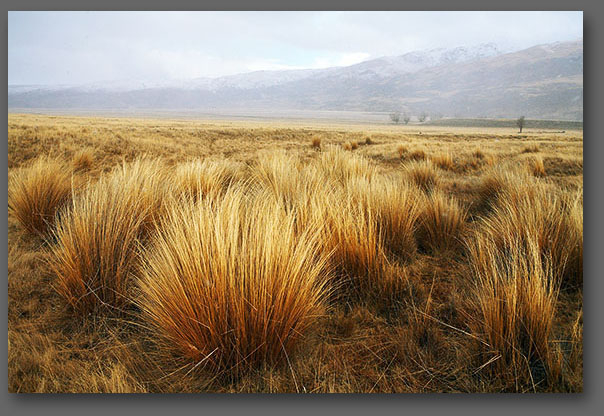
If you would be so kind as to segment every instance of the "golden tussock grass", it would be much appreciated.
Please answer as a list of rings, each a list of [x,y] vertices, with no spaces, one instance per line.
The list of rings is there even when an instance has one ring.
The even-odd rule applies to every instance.
[[[236,180],[238,169],[237,165],[231,162],[225,161],[215,161],[195,159],[189,162],[178,164],[175,169],[174,175],[170,180],[173,186],[174,191],[185,195],[195,200],[206,197],[211,198],[217,196],[229,187],[232,181]]]
[[[384,247],[390,252],[403,259],[409,259],[414,255],[416,248],[414,233],[420,213],[421,199],[416,193],[415,189],[405,183],[398,183],[391,178],[382,178],[369,188],[369,207],[376,212],[379,231]]]
[[[419,149],[415,149],[417,150],[414,150],[409,153],[408,154],[407,158],[414,161],[420,161],[424,160],[428,157],[427,156],[424,150]]]
[[[478,205],[482,208],[487,210],[492,209],[501,196],[507,192],[514,195],[520,194],[531,189],[533,183],[527,173],[515,166],[505,166],[501,165],[493,167],[483,174],[477,190],[478,198]]]
[[[502,247],[492,239],[492,234],[488,232],[468,239],[469,253],[475,286],[473,299],[478,315],[472,323],[473,333],[478,336],[476,345],[479,351],[480,372],[497,378],[503,382],[506,390],[523,391],[547,387],[548,383],[555,383],[560,375],[561,367],[558,350],[552,346],[553,328],[559,287],[551,268],[550,257],[544,255],[535,240],[522,241],[518,238],[506,241],[506,246]]]
[[[544,177],[547,175],[546,172],[543,159],[540,157],[534,157],[530,159],[529,158],[529,163],[530,169],[533,175],[537,177]]]
[[[165,198],[164,183],[158,163],[139,160],[130,165],[125,165],[95,183],[91,183],[74,198],[70,206],[64,208],[61,220],[52,232],[57,244],[50,246],[49,267],[56,276],[56,289],[74,310],[82,314],[103,308],[117,311],[130,302],[128,290],[131,276],[137,264],[137,243],[151,230],[161,214],[162,205]]]
[[[433,164],[429,161],[420,161],[418,162],[411,162],[405,165],[404,169],[409,178],[422,190],[427,193],[431,192],[434,188],[438,186],[440,182],[440,173],[435,169]]]
[[[45,244],[32,237],[9,203],[8,300],[8,391],[49,392],[494,392],[506,391],[573,392],[582,391],[582,262],[583,254],[582,133],[529,132],[530,143],[539,141],[548,176],[535,178],[528,163],[534,155],[519,152],[524,145],[504,129],[461,129],[424,126],[422,135],[407,127],[323,125],[316,127],[239,122],[220,123],[177,120],[112,119],[9,114],[9,178],[22,178],[41,154],[62,165],[63,176],[40,169],[20,192],[39,195],[31,200],[51,209],[54,182],[66,184],[67,200],[60,203]],[[435,164],[440,155],[455,155],[454,168],[442,170]],[[343,150],[342,143],[359,145],[357,152]],[[317,139],[322,143],[320,152],[311,143]]]
[[[317,224],[302,234],[295,234],[293,217],[283,215],[272,200],[247,200],[241,191],[233,190],[217,201],[202,201],[194,205],[172,204],[153,239],[151,246],[144,254],[144,264],[139,282],[141,293],[138,303],[150,325],[155,328],[168,346],[191,359],[195,366],[205,366],[218,370],[228,370],[230,374],[240,374],[259,364],[287,362],[306,332],[320,315],[325,313],[325,302],[328,295],[328,257],[317,248],[321,225]]]
[[[430,157],[430,159],[435,165],[444,170],[452,170],[455,168],[455,164],[452,157],[450,153],[441,153]]]
[[[446,251],[459,246],[466,223],[467,212],[456,199],[445,194],[441,190],[424,197],[424,199],[419,217],[419,222],[417,232],[418,240],[420,247],[431,252]]]
[[[315,136],[314,138],[313,136],[311,143],[311,147],[316,150],[321,150],[321,142],[322,142],[320,137]]]
[[[94,162],[94,157],[93,153],[91,149],[84,149],[75,153],[72,159],[72,165],[74,170],[78,172],[79,171],[86,171],[90,170],[93,166]]]
[[[60,161],[41,157],[28,166],[11,173],[8,183],[8,210],[29,232],[43,236],[54,223],[57,211],[70,199],[72,191],[72,176],[70,170]]]
[[[397,148],[397,152],[400,158],[402,159],[404,155],[408,152],[408,147],[404,145],[399,145]]]
[[[374,278],[379,279],[385,259],[377,222],[377,215],[373,210],[369,210],[364,202],[346,196],[335,199],[326,215],[327,231],[327,249],[333,252],[332,261],[344,280],[356,289],[361,290],[369,285],[368,279]]]
[[[582,270],[583,236],[582,209],[579,200],[580,196],[559,195],[550,188],[539,184],[533,184],[530,189],[514,188],[505,192],[505,197],[499,199],[491,215],[483,220],[481,224],[483,231],[491,234],[491,238],[500,250],[508,250],[512,248],[517,248],[516,244],[534,245],[550,263],[551,274],[561,281],[564,286],[576,287],[582,284]],[[524,251],[529,249],[523,246]]]
[[[355,154],[351,155],[345,152],[340,148],[332,146],[326,151],[322,153],[318,161],[318,165],[325,176],[344,184],[353,177],[363,177],[368,179],[372,179],[376,175],[377,171],[376,167],[368,159]]]
[[[522,153],[536,153],[540,150],[538,145],[536,144],[531,144],[533,145],[528,145],[523,148],[521,152]]]

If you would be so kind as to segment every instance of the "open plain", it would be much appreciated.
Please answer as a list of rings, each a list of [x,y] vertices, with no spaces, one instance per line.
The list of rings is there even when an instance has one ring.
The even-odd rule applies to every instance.
[[[583,234],[583,131],[527,127],[520,135],[515,128],[461,127],[334,122],[326,120],[207,120],[8,114],[8,370],[9,392],[581,392],[583,388],[582,330]]]

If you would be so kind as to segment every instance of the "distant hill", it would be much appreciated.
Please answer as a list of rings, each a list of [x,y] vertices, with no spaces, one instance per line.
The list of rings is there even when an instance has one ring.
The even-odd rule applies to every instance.
[[[541,45],[513,53],[502,53],[493,43],[471,48],[438,49],[412,52],[401,56],[378,58],[347,67],[286,71],[262,71],[217,78],[204,78],[159,84],[130,81],[78,86],[8,86],[8,108],[91,109],[186,109],[193,110],[236,109],[257,109],[326,110],[383,112],[397,111],[414,115],[424,112],[430,115],[463,118],[485,117],[498,118],[514,118],[520,115],[536,119],[583,120],[583,44],[582,40]]]

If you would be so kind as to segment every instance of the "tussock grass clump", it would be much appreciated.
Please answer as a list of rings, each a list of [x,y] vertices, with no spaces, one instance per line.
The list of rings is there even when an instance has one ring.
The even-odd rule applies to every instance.
[[[83,314],[107,307],[113,311],[129,303],[130,276],[137,264],[136,245],[152,228],[161,215],[165,193],[162,186],[163,180],[159,173],[160,169],[156,163],[139,161],[124,166],[83,189],[63,211],[61,220],[53,231],[57,243],[50,248],[49,266],[56,276],[56,289],[76,312]]]
[[[423,204],[419,218],[419,222],[417,231],[418,243],[424,249],[432,252],[445,251],[458,247],[462,237],[466,224],[467,210],[461,206],[457,200],[440,192],[434,192],[424,198]]]
[[[351,151],[352,150],[354,150],[358,149],[359,143],[355,141],[351,141],[350,144]]]
[[[427,193],[431,192],[440,182],[440,173],[435,169],[433,164],[429,161],[421,161],[419,162],[412,162],[407,164],[404,168],[410,179],[422,190]]]
[[[521,194],[525,192],[529,192],[533,187],[534,182],[525,171],[521,170],[514,166],[497,166],[487,171],[483,176],[477,190],[479,205],[485,209],[492,209],[500,198],[506,192],[508,196]]]
[[[364,202],[358,201],[350,197],[339,201],[339,205],[332,205],[327,214],[328,240],[326,246],[328,251],[333,252],[332,261],[340,275],[340,281],[360,293],[370,291],[374,279],[380,279],[382,275],[386,258],[377,221],[377,215],[373,210],[369,210]]]
[[[521,152],[522,153],[536,153],[540,151],[539,146],[536,144],[531,144],[533,145],[528,145],[523,148]]]
[[[424,150],[419,149],[415,149],[417,150],[414,150],[408,154],[408,159],[415,161],[419,161],[426,160],[427,156]]]
[[[93,151],[89,149],[83,149],[74,154],[72,161],[73,168],[77,172],[90,170],[92,167],[94,162],[94,158]]]
[[[358,155],[348,153],[337,147],[331,147],[323,153],[318,161],[318,165],[325,176],[343,184],[354,177],[363,177],[370,180],[376,175],[377,169],[368,159]]]
[[[391,253],[405,259],[411,258],[416,250],[416,246],[414,234],[420,212],[420,206],[421,200],[414,189],[409,185],[402,183],[398,183],[392,178],[386,177],[369,186],[369,209],[376,211],[379,232],[383,246]]]
[[[481,149],[477,148],[476,148],[473,153],[472,153],[475,158],[481,160],[485,158],[485,154]]]
[[[375,144],[375,143],[370,136],[367,136],[364,141],[365,145],[371,145]]]
[[[315,136],[314,138],[313,136],[311,143],[311,147],[316,150],[321,150],[321,138],[317,136]]]
[[[195,200],[206,197],[211,198],[216,197],[222,193],[236,178],[236,167],[233,163],[226,161],[216,161],[196,159],[192,161],[177,165],[174,176],[171,180],[174,189],[177,193],[181,193]]]
[[[47,158],[40,158],[27,167],[21,168],[9,176],[8,187],[8,211],[20,222],[23,227],[33,234],[44,235],[54,223],[57,211],[70,199],[72,190],[72,178],[69,168],[59,161]]]
[[[301,178],[300,173],[302,169],[302,165],[298,157],[286,154],[282,151],[280,152],[274,152],[261,155],[257,162],[253,167],[252,176],[256,183],[268,191],[279,200],[283,202],[286,207],[292,207],[299,194],[301,187]]]
[[[551,345],[556,303],[558,295],[558,285],[553,273],[549,256],[543,256],[541,249],[535,240],[523,241],[517,238],[506,240],[504,249],[492,239],[492,234],[488,232],[476,235],[468,242],[468,251],[475,281],[474,303],[479,315],[472,323],[474,332],[482,342],[478,343],[480,371],[504,382],[507,388],[519,391],[548,383],[556,381],[560,374],[560,361],[556,350]]]
[[[508,255],[506,250],[514,244],[535,245],[545,259],[549,260],[552,275],[566,287],[574,287],[582,284],[582,254],[583,250],[582,231],[582,211],[578,197],[560,196],[548,187],[534,184],[530,192],[519,189],[508,190],[499,200],[490,217],[484,218],[481,224],[482,229],[489,234],[499,250]],[[525,252],[529,248],[524,247]]]
[[[392,256],[399,260],[406,261],[413,257],[416,251],[414,232],[419,211],[417,198],[412,188],[407,185],[397,183],[389,177],[378,177],[371,181],[361,176],[350,179],[340,190],[332,195],[326,206],[325,219],[327,225],[325,250],[333,253],[332,260],[345,290],[350,289],[348,293],[356,296],[369,297],[376,295],[383,298],[393,296],[396,287],[402,283],[400,269],[387,258]]]
[[[408,147],[404,145],[399,145],[397,148],[397,152],[400,158],[402,159],[404,155],[408,152]]]
[[[240,190],[231,190],[219,201],[201,201],[196,204],[176,204],[171,206],[149,249],[144,254],[144,265],[139,283],[141,292],[139,303],[149,324],[155,329],[167,345],[189,359],[196,366],[207,366],[215,370],[228,370],[233,374],[239,374],[261,363],[276,364],[291,356],[304,335],[318,316],[322,315],[327,295],[328,257],[318,249],[320,224],[308,229],[306,233],[296,235],[294,231],[294,216],[281,215],[274,202],[266,199],[246,201]]]
[[[450,153],[442,153],[437,155],[431,156],[430,160],[437,166],[442,169],[445,170],[453,170],[455,166],[453,159]]]
[[[534,157],[529,160],[529,163],[530,169],[533,175],[537,177],[544,177],[546,176],[546,172],[543,159],[540,157]]]

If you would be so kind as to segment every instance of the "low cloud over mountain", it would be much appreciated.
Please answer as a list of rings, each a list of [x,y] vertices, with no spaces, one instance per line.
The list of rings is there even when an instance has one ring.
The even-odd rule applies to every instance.
[[[382,112],[398,111],[414,115],[424,112],[433,115],[456,117],[518,117],[583,120],[583,40],[542,45],[511,53],[502,53],[493,43],[471,48],[438,49],[412,52],[401,56],[380,58],[345,67],[303,70],[261,71],[217,78],[204,78],[159,84],[139,81],[125,81],[79,86],[8,86],[8,109],[27,108],[70,109],[163,109],[211,110],[220,109],[338,110]]]

